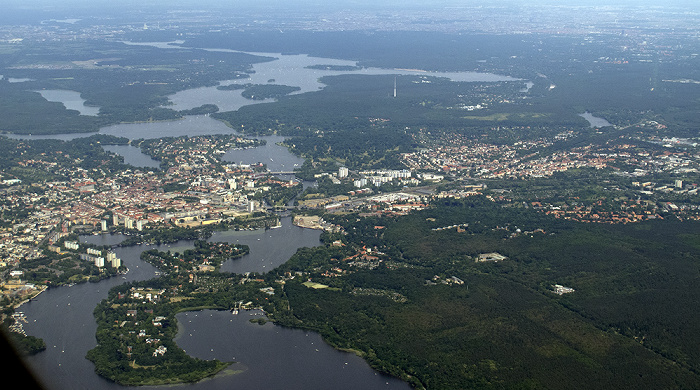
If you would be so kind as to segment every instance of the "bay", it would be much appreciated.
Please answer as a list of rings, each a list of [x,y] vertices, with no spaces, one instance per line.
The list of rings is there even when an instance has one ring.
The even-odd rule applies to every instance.
[[[124,163],[129,164],[135,167],[148,168],[160,168],[160,163],[144,153],[137,147],[130,145],[103,145],[103,150],[120,155],[124,158]]]
[[[264,318],[263,313],[258,311],[242,311],[236,316],[227,311],[205,310],[178,314],[179,334],[174,341],[191,356],[209,360],[214,359],[235,362],[229,369],[243,371],[231,377],[216,377],[205,382],[208,389],[290,389],[323,390],[331,388],[335,390],[374,389],[411,389],[408,384],[395,378],[373,371],[363,359],[351,353],[338,351],[326,343],[318,333],[282,327],[269,322],[262,326],[249,320]]]

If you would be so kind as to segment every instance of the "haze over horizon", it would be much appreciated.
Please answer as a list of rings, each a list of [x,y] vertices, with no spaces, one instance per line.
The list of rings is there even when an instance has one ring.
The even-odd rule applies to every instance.
[[[220,0],[204,0],[200,1],[186,0],[163,1],[159,0],[138,1],[134,0],[68,0],[58,3],[50,0],[32,0],[28,1],[16,0],[6,0],[3,7],[17,7],[27,9],[37,7],[61,8],[79,6],[88,8],[121,7],[127,6],[138,7],[164,6],[171,7],[191,6],[200,7],[233,8],[248,7],[259,8],[270,7],[351,8],[371,8],[375,9],[387,7],[410,8],[501,6],[505,7],[515,5],[520,6],[524,5],[533,6],[543,5],[558,6],[602,6],[606,7],[631,6],[672,7],[678,6],[700,8],[700,3],[693,0],[671,0],[667,1],[651,0],[621,0],[612,4],[605,0],[538,0],[534,1],[518,0],[491,0],[469,1],[450,0],[430,1],[406,0],[382,0],[378,1],[360,0],[348,0],[336,2],[331,2],[323,0],[294,0],[290,1],[278,0],[244,0],[233,3]]]

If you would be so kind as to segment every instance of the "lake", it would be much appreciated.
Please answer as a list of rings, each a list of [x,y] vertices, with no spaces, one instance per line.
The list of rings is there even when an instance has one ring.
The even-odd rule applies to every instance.
[[[368,75],[382,75],[444,77],[456,82],[487,82],[510,81],[525,81],[512,77],[487,73],[473,72],[433,72],[417,70],[397,69],[365,68],[354,70],[339,70],[313,69],[309,67],[322,65],[356,67],[358,62],[346,60],[312,57],[304,54],[288,55],[277,53],[251,52],[243,52],[252,55],[276,58],[272,61],[257,63],[253,65],[254,72],[247,79],[224,80],[219,85],[242,84],[273,84],[297,87],[301,89],[291,94],[297,94],[322,90],[326,85],[319,80],[323,77],[349,74]],[[242,90],[221,91],[215,86],[197,88],[181,91],[168,97],[173,104],[167,107],[179,110],[190,109],[206,104],[216,104],[220,111],[235,111],[244,106],[255,104],[274,102],[275,98],[256,101],[244,98],[241,94]],[[223,49],[204,49],[209,51],[230,52],[236,53],[239,51]],[[393,92],[393,84],[387,86],[387,93]],[[162,48],[174,48],[174,46],[164,45],[153,45]]]
[[[603,118],[596,117],[591,114],[592,113],[586,112],[582,114],[577,114],[587,120],[589,123],[590,127],[598,128],[601,127],[613,126],[613,125]]]
[[[370,75],[382,75],[444,77],[456,82],[483,82],[522,81],[526,92],[532,84],[521,79],[496,74],[476,72],[437,72],[407,69],[362,68],[351,70],[316,69],[310,67],[329,66],[357,67],[357,61],[316,57],[303,54],[288,55],[288,54],[264,52],[247,52],[227,49],[205,48],[204,51],[241,53],[274,59],[270,61],[253,64],[253,72],[246,79],[220,80],[220,85],[241,84],[273,84],[297,87],[301,89],[291,94],[297,94],[317,91],[327,86],[319,80],[323,77],[349,74]],[[243,98],[241,90],[221,91],[214,86],[195,88],[181,91],[169,96],[170,101],[174,104],[166,107],[178,110],[190,109],[206,104],[216,104],[220,111],[235,111],[244,106],[274,102],[276,99],[254,100]],[[185,49],[179,45],[185,41],[159,42],[134,42],[122,41],[123,44],[149,46],[170,50]],[[387,93],[393,91],[393,84],[387,86]]]
[[[198,358],[237,362],[229,368],[244,371],[232,377],[220,377],[205,381],[206,389],[290,389],[323,390],[331,388],[335,390],[374,389],[409,389],[409,385],[395,378],[372,371],[363,359],[351,353],[337,351],[327,344],[318,333],[303,330],[287,328],[268,323],[262,325],[251,323],[250,319],[264,318],[260,311],[242,311],[236,316],[227,311],[206,310],[177,314],[180,331],[175,342],[190,355]]]
[[[202,311],[180,314],[181,331],[176,341],[192,356],[238,362],[232,368],[245,368],[244,372],[238,375],[222,376],[195,384],[177,385],[172,388],[213,389],[271,388],[340,389],[410,388],[405,382],[379,374],[357,356],[330,348],[317,333],[279,327],[271,323],[262,326],[248,322],[250,311],[235,316],[227,311]],[[115,249],[116,254],[130,270],[128,274],[99,282],[50,289],[19,309],[27,315],[26,333],[46,340],[47,350],[26,360],[49,389],[123,389],[123,387],[107,381],[95,374],[93,364],[84,357],[95,345],[96,324],[92,312],[111,287],[127,282],[144,280],[156,277],[157,269],[139,259],[140,253],[147,249],[173,250],[191,248],[192,241],[181,241],[176,244],[156,246],[146,245]],[[363,69],[356,71],[336,71],[308,69],[310,65],[355,65],[352,61],[322,59],[301,55],[275,55],[276,60],[255,65],[251,79],[229,81],[240,82],[266,83],[273,78],[275,84],[299,86],[302,93],[324,88],[319,77],[338,74],[386,74],[448,77],[455,81],[515,81],[510,77],[469,72],[441,73],[384,69]],[[282,218],[282,227],[268,230],[216,232],[210,240],[250,245],[251,253],[241,258],[227,261],[222,266],[222,271],[239,273],[268,271],[284,263],[299,247],[319,245],[320,232],[292,226],[290,218]],[[178,121],[114,125],[102,128],[99,133],[135,139],[218,134],[237,134],[234,130],[206,115],[190,116]],[[265,146],[252,149],[228,151],[223,157],[224,161],[249,164],[263,161],[272,171],[290,171],[304,161],[276,144],[283,137],[269,136]],[[214,88],[197,88],[170,96],[175,109],[185,109],[216,102],[219,91]],[[55,95],[46,95],[47,100],[56,99],[86,115],[97,115],[98,110],[90,112],[76,91],[62,91]],[[105,146],[110,150],[125,156],[136,166],[153,167],[154,163],[129,146]],[[232,97],[240,91],[224,91],[227,103],[220,109],[227,110],[260,102]],[[123,236],[102,235],[82,237],[82,241],[98,244],[116,244]],[[65,134],[45,136],[13,136],[13,138],[51,138],[67,140],[92,134]]]
[[[99,107],[85,106],[85,100],[81,97],[79,92],[67,90],[39,90],[34,91],[40,93],[44,99],[53,102],[61,102],[67,109],[79,111],[80,115],[95,116],[99,115]]]

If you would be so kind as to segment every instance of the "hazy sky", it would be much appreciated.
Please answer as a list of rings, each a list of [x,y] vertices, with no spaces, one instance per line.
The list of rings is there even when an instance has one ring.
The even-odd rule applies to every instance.
[[[180,10],[207,10],[238,11],[237,15],[244,16],[248,13],[255,14],[268,11],[277,18],[291,11],[297,16],[301,14],[318,15],[346,10],[366,12],[370,11],[399,13],[405,10],[407,14],[427,10],[439,11],[449,7],[507,6],[512,4],[516,7],[535,4],[550,6],[613,6],[618,5],[664,7],[682,7],[681,12],[700,13],[700,0],[0,0],[0,24],[29,24],[46,19],[82,18],[103,16],[110,17],[119,15],[126,16],[138,15],[142,10],[151,14],[161,9],[165,11]]]
[[[464,6],[522,4],[574,5],[616,5],[687,6],[700,7],[700,0],[559,0],[431,0],[274,0],[119,0],[2,0],[3,6],[37,7],[50,7],[63,8],[69,6],[96,7],[135,6],[149,5],[154,6],[162,5],[166,7],[179,6],[191,6],[199,8],[205,8],[209,6],[232,8],[253,6],[258,8],[281,6],[339,7],[359,7],[366,8],[389,7],[427,7]]]

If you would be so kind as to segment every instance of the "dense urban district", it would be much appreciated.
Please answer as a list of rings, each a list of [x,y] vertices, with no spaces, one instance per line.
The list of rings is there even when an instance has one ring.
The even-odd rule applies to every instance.
[[[121,233],[126,237],[118,246],[171,243],[193,239],[194,247],[179,251],[145,250],[140,259],[160,269],[158,278],[116,286],[95,309],[97,346],[86,355],[100,376],[123,385],[149,385],[199,381],[237,363],[191,358],[175,342],[178,312],[207,309],[265,311],[263,322],[318,331],[331,346],[359,354],[375,369],[403,379],[416,388],[539,389],[543,388],[688,389],[700,387],[700,320],[696,308],[700,295],[700,69],[697,9],[593,8],[561,7],[554,10],[523,6],[523,14],[493,7],[381,14],[352,21],[331,10],[227,16],[225,12],[145,12],[122,18],[95,15],[63,20],[48,18],[0,26],[0,258],[3,328],[23,354],[43,353],[44,341],[24,333],[22,304],[49,288],[96,282],[130,272],[111,246],[88,245],[80,236]],[[246,256],[250,247],[209,240],[216,230],[274,229],[289,215],[298,227],[323,230],[319,246],[299,249],[286,263],[265,273],[221,272],[221,264]],[[323,65],[313,67],[349,73],[322,77],[323,89],[299,94],[298,86],[247,83],[255,65],[276,60],[256,53],[299,53],[356,61],[356,66]],[[120,123],[175,121],[204,114],[229,126],[226,134],[126,138],[97,131]],[[284,136],[281,145],[305,160],[291,172],[273,172],[264,161],[242,163],[225,160],[226,152],[265,146],[264,135]],[[267,102],[224,112],[212,103],[177,111],[168,97],[180,91],[217,86],[219,91]],[[41,90],[74,90],[96,113],[89,116],[42,97]],[[161,164],[153,169],[130,165],[109,146],[132,146]],[[451,81],[432,72],[488,72],[511,77],[494,81]],[[396,70],[398,74],[362,75],[350,73],[369,66]],[[85,137],[53,139],[49,136],[83,132]],[[172,42],[166,48],[136,42]]]

